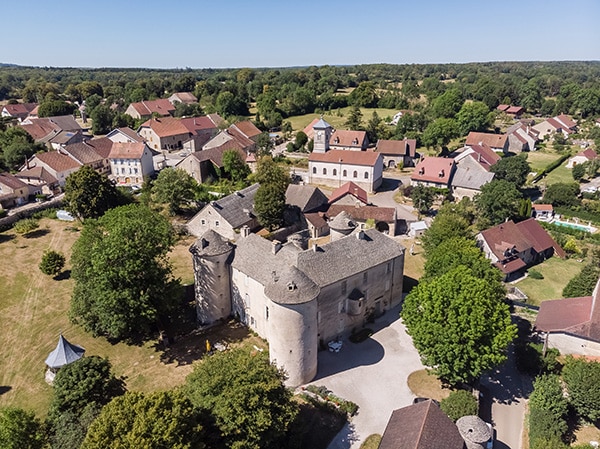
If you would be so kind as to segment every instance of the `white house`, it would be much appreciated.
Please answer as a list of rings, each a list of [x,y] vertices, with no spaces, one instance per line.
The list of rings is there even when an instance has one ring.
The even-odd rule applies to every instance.
[[[569,159],[566,168],[572,169],[573,167],[595,159],[598,157],[597,153],[593,149],[589,148],[579,153]]]
[[[150,149],[145,143],[133,142],[114,142],[108,159],[110,164],[111,172],[111,178],[115,180],[117,185],[130,186],[140,186],[144,181],[144,177],[154,174],[153,155]]]
[[[339,187],[345,183],[351,181],[368,192],[373,192],[381,185],[383,178],[383,157],[378,153],[371,151],[359,151],[331,150],[324,153],[317,153],[313,152],[309,157],[309,183],[326,185],[334,187]]]

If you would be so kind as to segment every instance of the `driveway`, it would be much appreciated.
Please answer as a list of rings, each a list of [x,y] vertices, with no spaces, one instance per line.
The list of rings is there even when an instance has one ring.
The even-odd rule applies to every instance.
[[[514,351],[511,345],[508,356],[508,360],[489,375],[481,379],[482,391],[491,401],[491,420],[483,418],[487,421],[491,421],[496,431],[495,449],[517,449],[521,448],[526,399],[532,390],[532,383],[530,378],[522,375],[517,371],[514,361]]]
[[[406,381],[409,374],[423,368],[418,354],[399,317],[400,307],[388,311],[373,324],[368,326],[375,331],[372,337],[362,343],[354,344],[347,340],[343,340],[343,346],[339,353],[320,351],[318,360],[319,366],[317,375],[312,384],[325,386],[336,395],[359,404],[359,412],[331,443],[328,449],[340,449],[359,448],[364,439],[374,433],[383,434],[388,420],[393,410],[412,404],[414,396],[409,389]]]
[[[397,216],[398,220],[405,220],[409,222],[419,221],[415,209],[410,205],[399,204],[394,200],[394,196],[398,191],[399,187],[404,184],[410,183],[410,179],[405,176],[401,177],[399,176],[392,178],[385,177],[381,188],[374,194],[369,195],[369,201],[373,204],[380,207],[395,207],[397,211]]]

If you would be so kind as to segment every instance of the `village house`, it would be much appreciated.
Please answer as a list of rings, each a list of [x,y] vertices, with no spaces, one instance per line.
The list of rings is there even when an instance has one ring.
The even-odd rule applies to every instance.
[[[28,184],[27,184],[17,177],[9,173],[0,173],[0,209],[4,209],[21,205],[27,203],[30,195],[32,193]]]
[[[60,187],[63,188],[66,182],[66,178],[72,173],[78,170],[83,165],[71,157],[56,150],[57,151],[51,151],[38,153],[28,160],[24,168],[25,171],[35,168],[44,168],[52,177],[56,179]]]
[[[215,180],[219,178],[219,174],[216,169],[223,169],[223,154],[229,150],[224,147],[218,147],[191,153],[175,165],[176,168],[183,170],[196,180],[200,184],[204,183],[210,180]],[[246,153],[240,149],[236,148],[231,150],[238,152],[243,161],[246,157]]]
[[[532,206],[532,218],[541,221],[551,221],[554,216],[554,212],[552,204],[538,204],[534,203]]]
[[[480,232],[475,238],[485,255],[504,275],[507,281],[512,280],[522,275],[526,269],[554,255],[565,259],[566,255],[563,250],[541,226],[534,218],[530,218],[515,224],[512,219],[496,226]]]
[[[49,195],[53,195],[60,192],[60,186],[58,180],[47,170],[42,166],[37,166],[39,167],[26,168],[14,174],[14,176],[30,186],[30,189],[34,195],[40,194]]]
[[[495,174],[487,170],[477,159],[478,153],[471,153],[460,159],[456,164],[456,168],[454,173],[450,182],[450,190],[455,200],[459,201],[466,197],[472,200],[476,194],[480,193],[483,186],[493,180]]]
[[[114,142],[108,157],[111,173],[110,178],[114,180],[118,186],[136,186],[141,187],[145,178],[154,174],[153,155],[152,151],[145,143],[131,142]]]
[[[83,134],[83,130],[70,114],[65,116],[61,116],[42,118],[28,118],[22,121],[20,126],[29,133],[36,143],[43,143],[50,149],[58,149],[66,145],[83,141],[85,137]]]
[[[546,346],[558,349],[561,354],[566,354],[600,357],[600,279],[594,289],[592,296],[581,297],[544,301],[540,304],[540,308],[534,326],[535,330],[543,333]]]
[[[328,207],[328,200],[325,194],[319,188],[309,185],[299,184],[289,184],[286,193],[286,204],[291,208],[297,208],[300,215],[299,219],[301,227],[307,229],[311,238],[318,238],[329,234],[329,227],[325,213]]]
[[[416,139],[405,139],[401,140],[387,140],[379,139],[376,145],[375,151],[383,156],[383,161],[384,167],[390,168],[403,167],[413,167],[418,159],[418,155],[416,152]]]
[[[247,120],[234,123],[228,129],[230,133],[234,135],[239,134],[246,138],[251,140],[255,143],[257,142],[258,138],[262,133],[251,121]]]
[[[411,186],[421,186],[439,188],[450,188],[450,181],[456,168],[455,159],[438,157],[424,157],[417,165],[411,176]]]
[[[137,132],[127,127],[120,128],[115,128],[105,136],[113,142],[145,142],[144,138],[140,136]]]
[[[508,151],[515,153],[526,151],[535,151],[536,149],[535,145],[538,140],[538,132],[532,128],[532,127],[521,122],[517,122],[509,127],[506,132],[508,139]]]
[[[91,139],[81,142],[67,145],[60,150],[60,152],[69,156],[81,164],[89,166],[99,173],[102,174],[108,174],[110,171],[110,164],[108,159],[113,143],[110,139],[103,137],[96,139]]]
[[[204,145],[201,149],[205,150],[219,148],[223,150],[232,149],[242,150],[247,154],[257,151],[256,141],[257,135],[251,131],[251,128],[238,123],[236,126],[231,125],[229,128],[220,132]],[[248,134],[240,130],[244,129]]]
[[[538,132],[538,138],[543,139],[555,133],[561,132],[566,138],[577,130],[577,124],[572,119],[572,118],[564,114],[562,114],[557,116],[547,119],[538,124],[534,125],[533,129]]]
[[[16,104],[7,104],[1,107],[0,112],[0,117],[10,117],[15,119],[21,122],[29,117],[32,112],[37,109],[38,105],[37,103],[18,103]]]
[[[168,99],[174,106],[178,103],[186,104],[187,105],[199,103],[197,97],[190,92],[176,92],[171,95]]]
[[[578,153],[574,156],[568,159],[568,163],[566,164],[566,168],[572,169],[574,166],[597,159],[598,157],[597,152],[590,148],[585,149],[585,150]]]
[[[191,135],[189,130],[180,119],[169,117],[163,117],[159,118],[153,118],[145,122],[138,128],[137,132],[147,143],[149,147],[156,151],[174,151],[183,149],[183,143],[190,139]]]
[[[180,119],[182,124],[189,130],[189,138],[183,142],[183,148],[187,151],[192,152],[201,150],[205,144],[209,142],[219,131],[218,127],[215,124],[208,116],[204,116],[200,117],[189,117]]]
[[[152,118],[153,115],[157,115],[161,117],[166,117],[171,116],[175,113],[175,108],[171,102],[167,99],[159,99],[155,100],[149,100],[131,103],[125,111],[125,114],[129,115],[137,120],[146,120]]]
[[[501,104],[497,106],[497,110],[498,110],[507,114],[515,118],[516,119],[520,118],[525,112],[525,108],[518,106],[514,106],[502,104]]]
[[[508,139],[507,135],[503,134],[497,134],[478,132],[469,132],[466,139],[465,146],[478,145],[486,145],[494,151],[500,153],[508,153]]]
[[[212,230],[218,233],[228,240],[236,240],[240,235],[242,227],[252,230],[260,227],[257,216],[254,212],[254,198],[260,184],[254,184],[246,188],[212,202],[208,204],[201,210],[188,222],[187,227],[189,233],[197,237],[202,236],[207,230]]]
[[[244,232],[234,245],[212,230],[208,230],[190,248],[194,265],[197,312],[200,325],[208,325],[233,315],[268,342],[270,360],[287,372],[287,385],[296,386],[311,381],[317,373],[317,356],[319,349],[335,341],[339,351],[340,338],[366,323],[369,318],[378,316],[401,303],[403,281],[404,249],[399,243],[375,230],[361,231],[325,244],[306,249],[305,241],[295,239],[285,244],[265,239],[255,234]]]
[[[470,156],[477,161],[477,163],[483,167],[486,171],[490,171],[491,167],[499,161],[501,157],[489,147],[484,144],[474,144],[467,146],[465,146],[457,151],[454,157],[455,162],[458,163],[464,158]]]
[[[369,143],[367,135],[365,131],[342,130],[336,130],[332,128],[330,124],[325,121],[321,118],[316,118],[303,130],[309,139],[313,139],[315,143],[320,143],[312,151],[324,152],[330,149],[336,150],[365,151],[368,147]]]

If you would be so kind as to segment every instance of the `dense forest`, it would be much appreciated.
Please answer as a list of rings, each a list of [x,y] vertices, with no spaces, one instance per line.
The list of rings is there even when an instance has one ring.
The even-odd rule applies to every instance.
[[[437,119],[455,119],[465,101],[472,101],[492,112],[499,103],[523,106],[528,113],[548,116],[566,113],[583,119],[600,115],[600,62],[492,62],[487,63],[402,65],[381,64],[350,66],[332,66],[268,69],[189,69],[167,70],[98,68],[94,69],[8,66],[0,67],[0,101],[14,101],[47,103],[49,111],[70,111],[61,103],[86,100],[89,115],[93,118],[93,110],[102,105],[95,115],[106,121],[110,117],[116,126],[130,125],[122,113],[130,102],[166,97],[174,92],[193,92],[200,101],[201,109],[190,110],[181,104],[177,116],[217,112],[229,119],[249,115],[251,108],[257,124],[264,129],[280,126],[287,117],[316,112],[322,113],[348,106],[394,109],[409,109],[415,112],[400,123],[394,137],[422,137],[423,132]],[[460,124],[452,123],[457,128],[452,134],[460,134]],[[442,121],[436,124],[438,128],[449,124]],[[424,145],[434,144],[425,137]]]

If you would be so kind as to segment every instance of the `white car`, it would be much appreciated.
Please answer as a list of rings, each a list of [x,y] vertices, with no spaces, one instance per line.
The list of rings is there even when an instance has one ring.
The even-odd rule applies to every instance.
[[[590,193],[596,193],[598,191],[598,187],[594,186],[589,186],[585,188],[584,187],[583,192]]]

